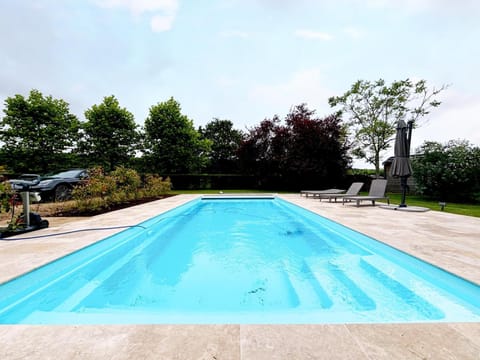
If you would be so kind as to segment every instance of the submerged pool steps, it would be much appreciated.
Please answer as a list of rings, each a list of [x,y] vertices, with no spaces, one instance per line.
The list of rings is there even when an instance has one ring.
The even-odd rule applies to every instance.
[[[297,293],[300,300],[299,305],[301,302],[302,307],[311,308],[316,308],[329,309],[333,304],[333,302],[311,272],[307,264],[303,262],[303,267],[300,272],[293,270],[291,265],[284,259],[283,264],[284,268],[283,272],[287,275],[293,289]]]
[[[353,308],[359,311],[367,311],[375,309],[375,302],[346,275],[341,269],[327,261],[320,262],[315,259],[310,258],[305,260],[316,280],[329,298],[335,299],[333,302],[333,308]]]
[[[359,311],[368,311],[383,307],[399,309],[407,315],[414,311],[417,317],[424,319],[443,319],[445,314],[422,297],[414,293],[401,283],[402,279],[396,280],[386,273],[395,265],[385,262],[382,258],[375,255],[363,256],[350,256],[343,260],[349,263],[349,267],[343,267],[339,264],[320,264],[313,259],[308,259],[308,262],[313,269],[313,273],[322,287],[331,297],[341,299],[336,306],[341,306],[342,302],[352,305]],[[399,268],[395,268],[396,273],[403,271]]]
[[[412,308],[417,311],[420,317],[424,317],[426,319],[440,319],[444,318],[444,314],[438,309],[423,298],[415,293],[406,286],[392,277],[392,275],[388,275],[383,271],[374,265],[376,258],[378,261],[378,257],[372,256],[361,260],[360,265],[367,273],[369,275],[375,279],[377,283],[392,292],[397,298],[402,300],[406,307]],[[414,284],[410,284],[411,287]]]
[[[97,252],[93,246],[89,246],[75,253],[63,257],[52,263],[24,275],[13,281],[7,283],[2,286],[2,301],[0,301],[0,323],[15,323],[17,319],[21,319],[26,310],[31,307],[41,310],[50,310],[56,307],[63,298],[70,295],[73,286],[82,286],[97,274],[90,265],[103,261],[105,254],[114,257],[124,251],[125,245],[138,240],[138,234],[145,230],[135,227],[122,232],[123,236],[114,241],[112,237],[107,238],[97,244]],[[87,268],[87,272],[79,276],[77,272]],[[72,262],[71,257],[76,254],[80,255]],[[88,269],[92,272],[89,276]]]
[[[98,287],[103,285],[105,281],[116,273],[124,266],[130,262],[134,257],[151,244],[147,237],[142,243],[132,248],[122,256],[119,258],[111,259],[111,265],[105,268],[93,278],[62,302],[62,303],[53,310],[57,312],[61,312],[72,311],[77,306],[91,295]],[[102,263],[109,259],[102,258]],[[114,257],[114,254],[109,255]]]

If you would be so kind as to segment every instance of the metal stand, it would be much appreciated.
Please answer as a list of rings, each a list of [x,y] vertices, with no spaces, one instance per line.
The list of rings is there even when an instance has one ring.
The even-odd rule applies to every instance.
[[[0,228],[0,238],[2,238],[24,233],[40,229],[47,228],[49,225],[48,221],[41,219],[40,215],[30,212],[30,194],[31,186],[37,185],[40,180],[29,181],[20,179],[17,180],[11,180],[10,183],[15,186],[16,189],[20,194],[23,204],[23,215],[19,218],[20,222],[16,224],[18,226],[13,229],[8,228],[3,231],[2,232]]]

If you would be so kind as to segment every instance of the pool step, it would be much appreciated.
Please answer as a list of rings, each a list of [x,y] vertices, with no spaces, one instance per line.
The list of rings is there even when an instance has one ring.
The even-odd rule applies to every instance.
[[[36,296],[35,307],[41,309],[49,309],[54,308],[60,299],[69,294],[71,290],[66,286],[58,288],[62,281],[66,281],[70,285],[77,283],[84,284],[90,280],[88,272],[91,267],[96,265],[106,257],[111,257],[115,258],[124,251],[125,247],[131,246],[132,242],[135,243],[137,238],[144,233],[143,229],[129,229],[123,233],[124,236],[117,237],[117,242],[113,243],[106,241],[101,241],[94,245],[99,249],[95,252],[91,250],[93,246],[85,248],[78,252],[73,253],[33,272],[34,280],[27,285],[25,281],[17,283],[13,282],[11,283],[16,284],[19,290],[16,291],[15,297],[9,299],[10,303],[8,308],[0,303],[0,314],[7,313],[13,309],[18,308],[13,312],[16,314],[26,307],[30,306],[29,304]]]
[[[299,306],[309,308],[316,308],[320,307],[325,309],[331,307],[333,303],[325,291],[315,278],[308,265],[303,260],[301,264],[297,264],[300,269],[297,269],[284,259],[283,264],[285,273],[292,287],[297,294],[299,301]]]
[[[428,319],[403,299],[403,295],[400,291],[395,292],[381,276],[376,275],[377,271],[369,271],[364,264],[364,258],[368,258],[371,256],[354,258],[345,257],[334,260],[334,266],[342,269],[345,277],[364,293],[375,303],[375,311],[386,321],[393,321],[393,319],[406,319],[414,317],[421,319]],[[385,266],[386,272],[391,267],[386,262]]]
[[[145,241],[129,251],[119,258],[109,266],[105,268],[91,280],[68,297],[58,306],[53,310],[60,312],[71,311],[74,307],[78,305],[83,301],[99,287],[103,285],[105,281],[127,264],[138,254],[151,244],[151,240],[145,240]]]
[[[361,258],[359,265],[364,271],[379,284],[395,295],[395,297],[403,302],[403,307],[410,307],[428,320],[441,319],[446,315],[440,310],[425,299],[425,297],[429,297],[433,292],[428,290],[424,283],[422,286],[416,286],[421,282],[414,274],[410,273],[391,262],[378,255],[372,255]]]
[[[316,279],[326,292],[330,298],[334,299],[335,303],[332,306],[347,306],[359,311],[365,311],[374,310],[376,306],[375,302],[349,277],[347,272],[343,267],[331,262],[327,260],[318,261],[318,259],[312,258],[308,258],[304,260],[311,270]],[[358,261],[358,256],[347,256],[351,265]]]

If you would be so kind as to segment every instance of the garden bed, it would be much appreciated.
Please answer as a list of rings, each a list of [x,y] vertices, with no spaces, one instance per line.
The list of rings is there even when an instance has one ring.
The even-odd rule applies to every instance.
[[[31,211],[36,213],[43,217],[86,217],[93,216],[142,204],[162,199],[176,195],[172,194],[167,194],[159,196],[137,199],[111,205],[107,207],[84,211],[79,211],[77,207],[75,206],[76,202],[72,200],[72,201],[61,202],[43,203],[32,204],[30,208]],[[0,216],[0,220],[10,220],[11,213],[2,213]],[[20,214],[23,210],[21,205],[15,207],[15,214]]]

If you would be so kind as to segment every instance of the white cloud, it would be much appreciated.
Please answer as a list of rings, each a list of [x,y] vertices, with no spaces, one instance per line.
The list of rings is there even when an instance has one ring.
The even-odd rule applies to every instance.
[[[153,16],[152,16],[150,24],[151,24],[151,29],[155,32],[161,32],[170,30],[172,27],[175,19],[175,15],[155,15]]]
[[[476,0],[463,0],[459,1],[445,0],[367,0],[366,3],[369,8],[392,8],[401,9],[411,13],[419,13],[427,11],[449,11],[447,12],[456,11],[478,11],[480,3]],[[365,4],[365,0],[353,0],[358,3]]]
[[[100,6],[106,8],[126,8],[131,11],[135,15],[140,15],[146,12],[155,12],[159,11],[166,12],[175,12],[178,7],[178,0],[97,0],[96,3]]]
[[[413,9],[418,10],[424,10],[432,5],[432,0],[400,0],[402,1],[396,0],[368,0],[367,2],[368,6],[375,8],[398,7],[407,8],[411,10]]]
[[[328,98],[332,92],[323,85],[321,75],[321,70],[315,67],[310,69],[304,69],[293,73],[289,79],[282,83],[272,84],[258,84],[252,88],[249,94],[249,99],[263,105],[277,109],[287,109],[293,105],[297,105],[301,103],[307,103],[313,110],[320,104],[326,104]]]
[[[406,11],[413,14],[421,13],[426,12],[433,10],[440,10],[443,8],[448,8],[453,4],[451,0],[388,0],[383,2],[387,3],[385,7],[398,8]]]
[[[151,16],[150,24],[152,31],[157,32],[169,31],[172,28],[178,8],[179,0],[96,0],[95,3],[100,7],[109,9],[120,8],[128,9],[134,17],[139,17],[148,12]]]
[[[323,32],[314,31],[306,29],[300,29],[295,31],[295,35],[302,38],[309,39],[314,39],[319,40],[328,41],[333,39],[333,36],[331,34]]]

